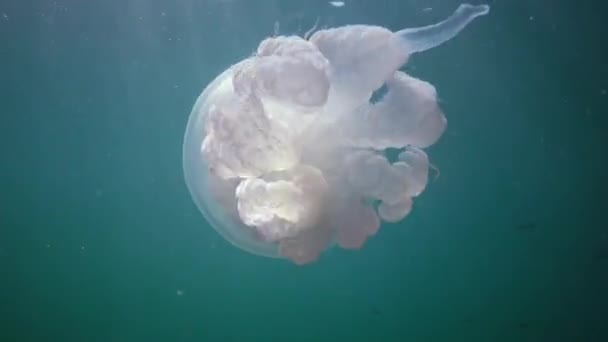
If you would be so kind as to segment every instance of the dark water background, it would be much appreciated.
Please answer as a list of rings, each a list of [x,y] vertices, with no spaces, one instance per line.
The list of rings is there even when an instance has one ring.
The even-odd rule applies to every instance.
[[[442,174],[415,203],[414,212],[400,225],[387,225],[357,253],[333,249],[307,268],[249,255],[224,242],[205,222],[190,199],[181,172],[181,143],[189,112],[201,89],[226,67],[250,54],[279,20],[281,33],[303,33],[320,17],[321,24],[332,26],[352,23],[375,24],[395,29],[433,23],[452,13],[458,0],[347,0],[343,8],[333,8],[324,1],[169,0],[165,1],[0,0],[0,341],[608,341],[608,242],[606,169],[608,140],[608,66],[606,8],[603,1],[493,0],[490,15],[479,19],[448,44],[413,58],[406,70],[436,85],[450,124],[445,137],[428,152]]]

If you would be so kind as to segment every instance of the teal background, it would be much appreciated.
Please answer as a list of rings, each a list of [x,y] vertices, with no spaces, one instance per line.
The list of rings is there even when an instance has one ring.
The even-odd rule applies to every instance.
[[[387,225],[358,252],[330,249],[317,263],[304,267],[246,254],[223,241],[196,210],[184,184],[181,165],[181,141],[192,105],[204,86],[229,65],[252,53],[261,39],[272,34],[277,20],[281,34],[305,33],[319,16],[321,25],[374,24],[396,29],[433,23],[451,14],[459,0],[345,0],[345,7],[333,8],[325,1],[166,0],[84,1],[68,0],[0,0],[0,341],[608,341],[608,243],[606,165],[608,97],[608,64],[604,1],[495,0],[490,15],[477,20],[455,39],[438,48],[413,57],[405,70],[436,85],[449,122],[448,132],[428,153],[442,174],[415,203],[413,214],[400,224]]]

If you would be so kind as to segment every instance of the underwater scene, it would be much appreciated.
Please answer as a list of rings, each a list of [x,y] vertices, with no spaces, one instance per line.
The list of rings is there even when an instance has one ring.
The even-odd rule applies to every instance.
[[[0,151],[0,341],[608,341],[608,187],[603,177],[608,166],[608,50],[604,45],[606,3],[592,0],[576,2],[509,0],[140,0],[109,1],[43,0],[13,1],[0,1]]]

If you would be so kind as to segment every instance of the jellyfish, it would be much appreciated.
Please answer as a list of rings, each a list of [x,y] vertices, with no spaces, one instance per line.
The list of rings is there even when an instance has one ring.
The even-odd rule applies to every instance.
[[[287,259],[298,265],[314,262],[325,250],[336,245],[346,249],[358,249],[378,231],[382,222],[400,222],[411,212],[414,199],[424,191],[428,180],[429,160],[423,149],[435,143],[446,129],[447,120],[438,104],[435,86],[400,71],[411,55],[437,46],[453,38],[474,19],[489,12],[489,6],[462,4],[445,20],[433,25],[393,32],[380,26],[351,25],[315,31],[310,37],[288,36],[273,36],[262,41],[253,55],[231,66],[211,82],[198,97],[188,121],[183,144],[183,164],[186,183],[195,204],[209,223],[227,240],[237,247],[256,255]],[[373,93],[384,85],[388,91],[378,101],[371,101]],[[397,158],[388,158],[387,149],[399,150]]]

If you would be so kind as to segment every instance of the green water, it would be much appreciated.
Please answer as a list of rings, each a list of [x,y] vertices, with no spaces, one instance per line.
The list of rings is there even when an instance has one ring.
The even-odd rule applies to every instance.
[[[428,153],[442,174],[415,203],[413,213],[401,224],[387,225],[358,252],[333,249],[312,265],[300,268],[287,262],[252,256],[229,245],[206,223],[191,200],[183,180],[181,164],[182,138],[190,110],[202,88],[226,67],[250,54],[262,38],[272,34],[276,20],[281,33],[305,33],[319,16],[321,25],[375,24],[394,29],[429,24],[444,18],[456,8],[459,0],[349,1],[339,9],[324,1],[216,0],[131,1],[1,0],[0,15],[0,341],[608,341],[608,225],[605,218],[608,188],[604,179],[607,162],[608,62],[604,1],[493,1],[490,15],[479,19],[448,44],[414,57],[405,70],[436,85],[450,125],[445,135]]]

